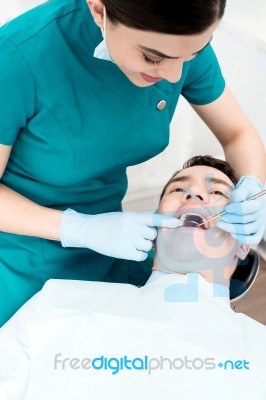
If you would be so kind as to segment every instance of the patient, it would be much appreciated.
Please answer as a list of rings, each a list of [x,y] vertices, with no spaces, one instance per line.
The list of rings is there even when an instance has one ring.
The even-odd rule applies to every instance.
[[[184,165],[182,170],[175,173],[165,186],[161,195],[158,212],[176,217],[184,221],[181,229],[160,229],[157,238],[156,255],[153,270],[159,270],[168,273],[176,273],[199,272],[207,281],[223,285],[229,288],[230,278],[236,267],[238,260],[246,257],[249,247],[240,244],[227,233],[216,227],[217,219],[207,222],[212,216],[222,211],[229,204],[232,190],[237,181],[233,171],[228,163],[208,156],[197,156],[187,161]]]
[[[244,259],[249,248],[237,242],[230,235],[216,227],[217,220],[207,222],[211,216],[224,209],[230,201],[230,194],[236,182],[233,171],[227,163],[208,156],[191,158],[165,185],[157,212],[183,219],[183,227],[175,229],[159,229],[156,241],[153,271],[146,285],[140,288],[127,284],[58,280],[51,280],[3,326],[0,332],[0,399],[46,400],[128,399],[198,399],[266,399],[266,348],[266,327],[243,314],[234,313],[230,307],[229,296],[229,282],[239,258]]]

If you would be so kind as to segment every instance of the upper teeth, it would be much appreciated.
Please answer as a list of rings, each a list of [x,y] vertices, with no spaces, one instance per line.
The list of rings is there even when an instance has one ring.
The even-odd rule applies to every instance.
[[[197,213],[193,213],[189,212],[191,213],[186,213],[182,214],[179,218],[182,222],[184,222],[186,218],[186,216],[190,216],[192,215],[199,216],[202,220],[202,224],[203,222],[206,229],[209,228],[209,223],[206,219],[206,218],[201,215]],[[199,224],[195,224],[196,227]]]

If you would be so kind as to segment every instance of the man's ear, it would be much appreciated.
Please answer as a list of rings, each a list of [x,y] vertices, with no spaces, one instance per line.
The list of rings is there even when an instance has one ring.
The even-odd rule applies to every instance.
[[[239,244],[238,249],[237,247],[236,255],[239,259],[244,260],[248,253],[250,249],[250,246],[242,244]]]
[[[102,0],[87,0],[87,3],[95,22],[98,27],[102,29],[103,28],[104,10],[104,6],[102,2]]]

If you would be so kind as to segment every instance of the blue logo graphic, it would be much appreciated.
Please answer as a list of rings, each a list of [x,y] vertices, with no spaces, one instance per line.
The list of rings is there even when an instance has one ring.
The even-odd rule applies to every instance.
[[[167,287],[164,292],[164,298],[166,302],[197,302],[198,300],[198,274],[194,273],[190,273],[189,275],[188,273],[188,282],[184,284],[174,284]]]
[[[220,362],[217,365],[222,369],[227,370],[233,370],[237,369],[238,370],[245,369],[249,370],[249,362],[244,359],[245,360],[238,360],[234,361],[230,360],[226,360],[224,363]]]

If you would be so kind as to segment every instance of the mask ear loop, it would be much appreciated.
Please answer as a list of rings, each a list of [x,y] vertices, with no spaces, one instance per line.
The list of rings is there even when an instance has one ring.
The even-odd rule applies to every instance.
[[[106,24],[107,26],[106,17],[106,9],[104,5],[103,10],[103,27],[101,31],[102,31],[102,35],[105,42],[105,46],[106,44],[105,38],[106,34]]]
[[[105,47],[107,50],[111,61],[113,62],[113,60],[108,49],[106,41],[107,22],[107,15],[105,6],[104,5],[103,12],[103,25],[102,34],[104,42]]]
[[[109,61],[114,62],[109,52],[106,42],[106,36],[107,20],[107,16],[106,9],[107,8],[103,7],[103,26],[104,27],[100,28],[103,39],[95,49],[94,52],[93,56],[99,59],[101,59]]]

